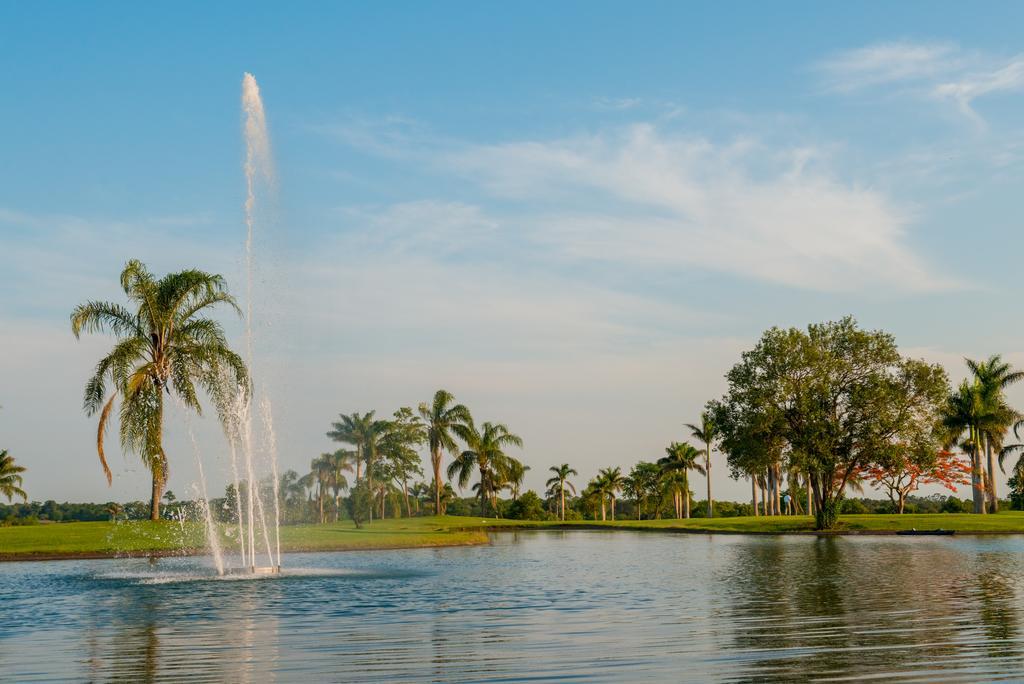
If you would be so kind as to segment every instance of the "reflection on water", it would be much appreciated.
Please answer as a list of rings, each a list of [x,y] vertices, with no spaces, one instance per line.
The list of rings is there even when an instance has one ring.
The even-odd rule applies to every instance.
[[[1017,679],[1024,670],[1024,638],[1020,632],[1024,538],[764,537],[672,535],[573,531],[498,534],[490,547],[288,556],[292,574],[270,580],[215,580],[198,559],[168,559],[154,569],[141,560],[0,564],[0,680],[375,681],[506,681],[530,678],[617,681],[840,681],[857,678],[912,681]]]

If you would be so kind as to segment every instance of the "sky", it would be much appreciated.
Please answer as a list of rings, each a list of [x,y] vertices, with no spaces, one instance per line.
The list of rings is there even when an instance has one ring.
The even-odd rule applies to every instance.
[[[259,3],[36,3],[0,4],[0,444],[28,469],[24,485],[33,500],[145,500],[149,491],[143,466],[108,441],[115,482],[108,488],[95,455],[95,419],[81,411],[83,383],[112,340],[98,335],[73,339],[68,314],[84,299],[119,299],[117,277],[126,260],[138,258],[159,274],[192,266],[224,274],[235,293],[245,294],[241,92],[242,74],[252,72],[262,88],[275,167],[274,183],[257,200],[256,379],[271,395],[281,467],[306,472],[311,458],[337,447],[324,436],[336,414],[414,406],[446,387],[482,420],[502,421],[523,438],[528,487],[542,490],[549,465],[570,462],[581,486],[598,468],[656,459],[725,387],[724,374],[766,329],[855,316],[864,327],[892,332],[905,354],[944,364],[955,382],[964,376],[963,358],[999,354],[1024,367],[1019,292],[1021,182],[1024,178],[1024,46],[1021,3],[871,3],[303,3],[293,7]],[[224,440],[211,417],[189,418],[173,408],[168,435],[172,491],[189,493],[198,476],[186,426],[194,430],[214,492],[225,485]],[[750,487],[731,480],[720,456],[712,475],[716,495],[741,501]],[[232,341],[241,346],[242,324],[223,313]],[[1024,387],[1009,394],[1022,406]]]

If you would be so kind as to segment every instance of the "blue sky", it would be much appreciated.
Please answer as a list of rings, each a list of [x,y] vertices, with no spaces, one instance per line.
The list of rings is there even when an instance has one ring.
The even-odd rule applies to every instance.
[[[549,465],[569,460],[586,477],[599,467],[655,458],[723,387],[722,374],[766,326],[799,325],[853,313],[864,325],[892,330],[906,352],[946,364],[954,378],[962,375],[961,357],[999,352],[1024,365],[1018,306],[1022,164],[1024,65],[1020,4],[898,3],[707,3],[582,3],[306,4],[302,6],[9,3],[0,9],[0,267],[6,275],[0,311],[0,443],[31,469],[26,482],[34,499],[143,498],[144,474],[131,457],[121,460],[113,491],[107,489],[92,452],[94,422],[80,412],[80,388],[106,340],[73,341],[66,316],[82,298],[116,298],[116,276],[126,259],[138,257],[160,272],[194,265],[224,273],[241,293],[243,238],[239,91],[242,72],[254,72],[263,90],[277,172],[276,190],[260,204],[260,363],[273,393],[284,466],[301,470],[330,444],[322,436],[335,413],[375,408],[384,414],[448,387],[483,419],[502,419],[525,438],[530,485],[538,488]],[[196,477],[179,431],[171,488],[182,491]],[[224,449],[215,427],[199,422],[201,449],[213,455]],[[719,467],[714,485],[732,498],[747,496]]]

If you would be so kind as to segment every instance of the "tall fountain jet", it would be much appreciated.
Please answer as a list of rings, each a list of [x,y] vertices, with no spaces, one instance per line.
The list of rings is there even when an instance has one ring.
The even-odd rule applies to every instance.
[[[224,430],[228,439],[232,478],[236,493],[238,549],[241,570],[255,573],[276,573],[280,570],[279,497],[279,481],[276,450],[269,399],[264,389],[259,403],[264,437],[262,441],[264,462],[271,469],[273,506],[268,511],[259,488],[257,441],[254,436],[254,416],[259,390],[254,383],[248,392],[241,394],[225,412]],[[254,310],[255,232],[257,225],[257,193],[259,188],[271,186],[274,177],[266,119],[258,85],[252,74],[245,72],[242,83],[242,108],[244,119],[245,158],[243,166],[246,183],[246,198],[244,206],[246,229],[246,273],[245,344],[246,362],[251,374],[255,376],[254,349]],[[240,487],[242,476],[247,484]]]

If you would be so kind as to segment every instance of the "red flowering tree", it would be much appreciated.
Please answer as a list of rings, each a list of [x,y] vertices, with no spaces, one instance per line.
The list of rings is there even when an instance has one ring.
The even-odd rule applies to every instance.
[[[938,453],[934,459],[925,464],[920,463],[910,458],[896,459],[884,466],[876,465],[857,474],[877,489],[885,490],[901,515],[904,511],[906,497],[922,485],[939,484],[953,492],[957,492],[957,485],[970,485],[971,464],[962,457],[944,450]]]

